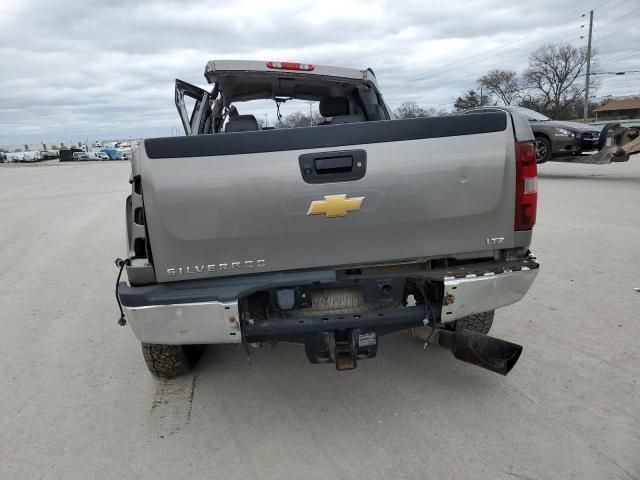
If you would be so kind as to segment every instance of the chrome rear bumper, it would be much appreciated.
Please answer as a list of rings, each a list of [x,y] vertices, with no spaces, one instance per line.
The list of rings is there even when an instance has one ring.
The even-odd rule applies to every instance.
[[[470,275],[463,278],[445,277],[444,284],[445,288],[444,295],[445,301],[442,308],[441,321],[445,323],[470,315],[489,311],[515,303],[522,299],[531,286],[537,275],[539,269],[531,269],[524,266],[521,270],[501,273],[486,273],[482,276]]]
[[[517,302],[526,294],[538,274],[538,264],[530,258],[520,261],[488,263],[471,267],[456,267],[439,271],[427,271],[398,275],[402,281],[419,278],[444,283],[442,302],[430,302],[432,318],[428,318],[424,307],[410,307],[382,310],[360,315],[331,315],[319,317],[255,320],[244,318],[250,325],[241,324],[239,301],[249,291],[315,284],[326,284],[328,288],[344,286],[335,276],[335,272],[322,272],[293,277],[277,276],[263,276],[258,280],[246,278],[239,280],[236,289],[230,280],[208,284],[204,281],[182,282],[135,287],[120,283],[120,297],[127,320],[137,338],[144,343],[169,344],[215,344],[240,343],[253,337],[277,339],[308,335],[324,331],[351,329],[365,329],[377,331],[381,334],[434,322],[436,325],[451,322],[469,315],[494,310]]]
[[[186,344],[213,344],[238,343],[242,342],[237,301],[231,302],[223,302],[214,301],[210,302],[132,307],[123,306],[127,320],[137,338],[144,343],[185,345]]]

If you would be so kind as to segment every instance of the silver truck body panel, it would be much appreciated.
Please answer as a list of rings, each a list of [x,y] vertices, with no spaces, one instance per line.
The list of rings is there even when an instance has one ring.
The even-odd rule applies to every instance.
[[[171,158],[148,158],[142,143],[136,161],[140,168],[146,219],[157,280],[161,282],[278,271],[383,263],[485,251],[491,257],[495,248],[527,247],[530,237],[514,234],[515,161],[513,125],[509,121],[504,131],[468,135],[320,148],[230,155]],[[367,174],[358,181],[308,185],[302,179],[298,159],[303,153],[364,149],[367,153]],[[323,215],[307,215],[311,203],[327,196],[365,197],[361,209],[339,218],[327,218]],[[498,245],[487,240],[500,238]]]

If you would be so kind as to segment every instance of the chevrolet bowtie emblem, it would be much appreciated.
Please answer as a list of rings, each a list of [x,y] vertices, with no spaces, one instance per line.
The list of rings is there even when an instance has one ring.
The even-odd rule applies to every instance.
[[[346,216],[348,212],[359,211],[365,197],[355,197],[347,199],[347,194],[341,194],[339,195],[329,195],[324,197],[324,200],[312,201],[307,214],[308,215],[324,214],[326,218],[337,217],[342,217]]]

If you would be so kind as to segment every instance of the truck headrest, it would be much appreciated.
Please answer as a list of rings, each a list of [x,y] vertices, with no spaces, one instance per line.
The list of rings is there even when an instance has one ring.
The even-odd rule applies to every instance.
[[[254,115],[238,115],[230,118],[225,126],[225,133],[236,132],[251,131],[255,131],[259,130],[257,121]]]
[[[320,114],[324,117],[332,117],[345,115],[349,115],[349,104],[347,99],[343,97],[323,97],[319,103],[319,108]]]

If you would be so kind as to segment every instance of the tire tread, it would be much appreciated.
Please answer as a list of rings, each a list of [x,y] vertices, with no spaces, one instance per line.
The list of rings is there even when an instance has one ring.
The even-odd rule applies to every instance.
[[[163,378],[173,378],[188,373],[191,368],[192,364],[187,353],[185,346],[179,345],[167,345],[142,343],[142,351],[145,362],[150,372],[154,375]]]
[[[481,313],[472,315],[456,320],[455,325],[455,330],[462,330],[464,329],[487,335],[488,334],[492,326],[495,311]]]

